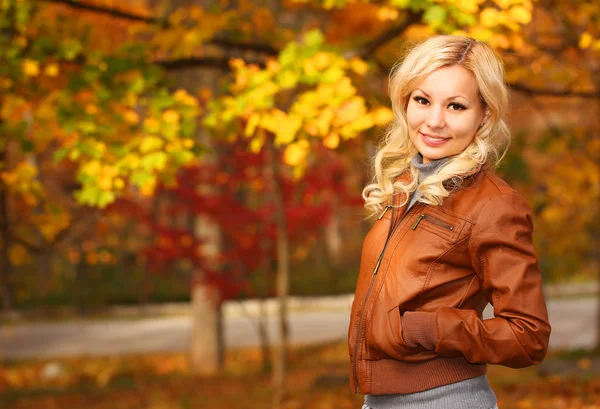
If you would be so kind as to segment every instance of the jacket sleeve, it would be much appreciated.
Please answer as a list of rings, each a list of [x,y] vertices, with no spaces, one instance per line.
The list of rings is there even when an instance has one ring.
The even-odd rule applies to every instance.
[[[532,223],[531,210],[526,201],[516,192],[503,194],[488,201],[483,207],[474,226],[469,245],[470,259],[484,291],[494,310],[495,318],[483,320],[479,318],[476,311],[444,307],[434,313],[421,312],[405,313],[402,324],[415,329],[402,336],[410,343],[417,343],[435,350],[439,355],[451,357],[463,355],[469,362],[476,364],[490,363],[518,368],[540,363],[546,354],[551,330],[542,289],[542,280],[532,241]],[[430,331],[426,334],[416,328],[435,321],[437,331]]]

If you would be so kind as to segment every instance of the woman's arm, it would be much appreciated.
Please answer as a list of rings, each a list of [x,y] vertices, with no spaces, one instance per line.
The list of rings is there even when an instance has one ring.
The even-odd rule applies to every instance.
[[[549,324],[546,306],[542,290],[542,280],[532,242],[532,227],[531,210],[526,201],[515,191],[495,197],[485,204],[477,219],[469,244],[472,265],[482,284],[482,288],[493,307],[495,318],[482,321],[475,311],[444,307],[435,312],[406,312],[403,317],[403,336],[408,345],[420,344],[428,349],[434,349],[438,354],[449,357],[463,355],[469,362],[499,364],[516,368],[527,366],[541,362],[547,351],[551,328]]]

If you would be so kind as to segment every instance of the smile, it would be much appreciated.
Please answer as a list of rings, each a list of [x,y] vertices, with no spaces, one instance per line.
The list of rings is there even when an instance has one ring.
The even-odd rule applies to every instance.
[[[421,132],[419,132],[420,135],[425,144],[429,145],[434,147],[442,145],[451,139],[452,138],[441,137],[441,136],[425,134]]]

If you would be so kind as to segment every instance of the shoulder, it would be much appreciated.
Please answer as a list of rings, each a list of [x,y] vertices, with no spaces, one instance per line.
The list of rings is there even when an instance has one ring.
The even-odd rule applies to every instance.
[[[474,189],[479,191],[480,198],[473,209],[473,215],[479,227],[487,227],[494,225],[503,229],[510,229],[521,225],[530,229],[533,227],[532,214],[532,210],[528,202],[521,194],[495,173],[490,171],[485,171],[481,176],[480,184]]]
[[[468,179],[463,187],[452,194],[447,198],[448,204],[456,212],[467,216],[474,221],[487,214],[516,213],[526,216],[530,215],[531,211],[530,207],[525,198],[507,182],[494,172],[489,170],[482,170]]]

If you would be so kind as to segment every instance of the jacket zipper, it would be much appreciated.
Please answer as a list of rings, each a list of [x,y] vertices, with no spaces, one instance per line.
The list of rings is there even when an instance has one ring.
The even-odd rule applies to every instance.
[[[421,220],[425,219],[439,226],[448,230],[453,231],[454,227],[453,225],[450,225],[438,220],[427,214],[420,214],[416,221],[415,222],[410,229],[414,230],[416,229],[421,221]]]
[[[383,211],[379,217],[378,216],[378,220],[381,220],[385,214],[389,209],[393,207],[392,205],[386,205]]]
[[[383,258],[384,253],[388,244],[389,240],[403,219],[407,216],[408,212],[401,216],[397,223],[394,224],[394,219],[395,207],[392,205],[387,205],[382,213],[378,218],[379,221],[389,209],[392,208],[392,214],[390,220],[390,227],[388,231],[388,235],[379,256],[373,272],[367,292],[364,299],[357,329],[354,353],[354,369],[353,373],[357,392],[360,393],[360,388],[358,380],[357,371],[358,344],[360,337],[360,331],[364,315],[364,311],[377,274]]]

